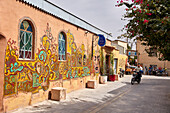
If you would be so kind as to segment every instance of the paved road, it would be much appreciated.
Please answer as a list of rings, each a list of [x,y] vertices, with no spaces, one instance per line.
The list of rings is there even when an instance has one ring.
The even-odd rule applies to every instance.
[[[135,84],[137,85],[132,86],[128,83],[127,82],[126,90],[117,97],[112,99],[106,106],[101,106],[97,109],[93,110],[92,113],[133,113],[170,113],[170,80],[154,79],[143,79],[141,84],[139,85]],[[115,93],[115,91],[113,91],[109,93]],[[120,88],[119,92],[121,90]],[[106,101],[105,105],[107,103]]]
[[[98,85],[100,86],[96,89],[84,89],[77,91],[68,94],[68,98],[66,101],[58,102],[50,101],[46,101],[40,104],[35,105],[22,109],[20,109],[13,113],[170,113],[170,78],[168,77],[143,76],[141,84],[137,84],[131,85],[130,82],[131,76],[127,75],[126,77],[120,79],[120,81],[116,82],[110,82],[104,85]]]

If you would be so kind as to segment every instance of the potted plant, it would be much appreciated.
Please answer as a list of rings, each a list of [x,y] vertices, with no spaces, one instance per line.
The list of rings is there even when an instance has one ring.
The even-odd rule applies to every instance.
[[[99,83],[104,84],[107,82],[106,68],[106,64],[102,62],[105,60],[104,57],[103,53],[103,49],[101,47],[100,52],[100,75],[101,75],[99,79]]]
[[[110,64],[109,77],[110,82],[111,81],[115,81],[115,77],[113,68],[114,62],[114,55],[112,51],[110,58],[110,62],[111,66]]]

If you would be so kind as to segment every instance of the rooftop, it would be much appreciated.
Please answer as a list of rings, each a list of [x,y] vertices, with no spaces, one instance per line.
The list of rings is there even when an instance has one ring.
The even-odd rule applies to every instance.
[[[50,2],[47,0],[21,0],[19,1],[25,2],[25,3],[30,5],[47,13],[56,17],[65,21],[81,28],[93,33],[97,34],[101,34],[105,36],[105,38],[110,39],[111,39],[112,36],[108,33],[98,28],[82,19],[78,17],[63,9],[59,7],[51,2]]]
[[[124,43],[128,43],[126,41],[118,40],[113,40],[113,43],[115,41],[119,41]]]

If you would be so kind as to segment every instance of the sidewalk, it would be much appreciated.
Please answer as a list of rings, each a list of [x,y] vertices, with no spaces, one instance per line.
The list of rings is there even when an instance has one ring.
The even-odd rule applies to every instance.
[[[40,103],[34,104],[34,105],[23,108],[21,108],[11,113],[35,113],[39,112],[48,113],[69,113],[82,112],[83,110],[86,111],[92,107],[96,105],[96,107],[99,103],[103,103],[107,101],[111,98],[112,98],[116,97],[120,91],[120,89],[125,89],[127,88],[123,86],[126,86],[131,87],[131,85],[126,85],[129,84],[130,84],[131,76],[132,75],[125,75],[125,77],[121,78],[119,78],[119,81],[115,81],[115,82],[108,81],[107,84],[98,84],[98,87],[95,89],[89,89],[87,88],[78,90],[67,94],[67,96],[66,100],[58,101],[47,100]],[[145,75],[141,78],[144,79],[170,79],[170,77],[157,77]],[[117,92],[119,92],[118,93],[114,93]]]
[[[47,109],[51,108],[53,106],[57,107],[58,106],[65,105],[69,105],[78,103],[82,102],[89,103],[96,103],[96,104],[104,102],[106,98],[111,97],[117,96],[115,94],[107,93],[122,87],[126,85],[126,83],[121,83],[122,80],[126,80],[126,78],[128,82],[129,81],[131,76],[127,76],[125,77],[118,80],[120,81],[117,81],[113,82],[109,81],[105,84],[98,84],[98,87],[96,89],[92,89],[86,88],[71,92],[66,95],[66,100],[58,101],[48,100],[35,104],[34,105],[23,108],[21,108],[11,113],[33,113],[42,112],[46,110]]]

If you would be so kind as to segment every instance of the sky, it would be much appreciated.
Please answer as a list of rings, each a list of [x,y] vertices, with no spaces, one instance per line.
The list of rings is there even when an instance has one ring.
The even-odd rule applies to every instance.
[[[112,39],[110,40],[115,40],[117,36],[119,36],[124,32],[121,32],[121,29],[126,25],[127,21],[125,21],[121,20],[123,14],[125,14],[125,7],[116,7],[115,5],[117,4],[117,0],[47,0],[55,4],[60,7],[76,16],[99,28],[100,29],[101,29],[108,33],[112,33]],[[125,42],[125,38],[120,40],[124,40]]]

